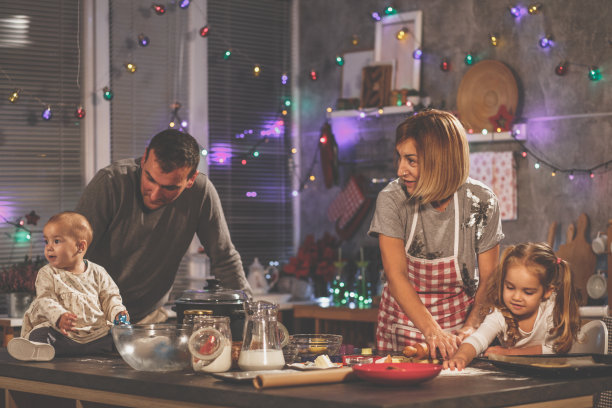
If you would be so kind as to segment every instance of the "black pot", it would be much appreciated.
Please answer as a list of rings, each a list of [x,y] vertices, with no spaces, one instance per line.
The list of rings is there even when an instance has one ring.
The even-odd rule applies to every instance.
[[[177,322],[182,324],[185,310],[210,310],[214,316],[226,316],[230,318],[230,327],[233,341],[242,341],[245,319],[245,312],[244,305],[248,298],[245,292],[241,290],[236,290],[226,289],[220,286],[220,282],[215,279],[207,279],[208,285],[202,290],[186,290],[179,299],[176,300],[173,309],[177,314]]]

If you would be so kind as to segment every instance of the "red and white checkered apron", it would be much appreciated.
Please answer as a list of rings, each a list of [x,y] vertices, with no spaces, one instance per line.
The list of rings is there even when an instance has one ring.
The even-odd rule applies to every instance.
[[[432,260],[417,258],[407,254],[413,239],[418,218],[418,206],[415,210],[410,234],[405,246],[407,261],[407,274],[410,281],[417,292],[421,300],[441,327],[447,331],[456,330],[463,326],[470,306],[474,301],[465,293],[457,258],[458,253],[459,229],[458,199],[456,192],[454,196],[455,218],[454,251],[453,256]],[[377,329],[377,347],[380,352],[400,351],[407,345],[423,341],[425,337],[412,323],[396,301],[391,295],[387,283],[383,290],[378,316]]]

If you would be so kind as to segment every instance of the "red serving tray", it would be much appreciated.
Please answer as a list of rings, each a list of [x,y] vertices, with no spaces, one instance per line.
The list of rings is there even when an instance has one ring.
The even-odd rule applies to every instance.
[[[373,363],[371,364],[362,364],[353,366],[353,370],[359,378],[382,385],[395,386],[417,384],[431,379],[437,376],[442,369],[442,365],[427,363]]]

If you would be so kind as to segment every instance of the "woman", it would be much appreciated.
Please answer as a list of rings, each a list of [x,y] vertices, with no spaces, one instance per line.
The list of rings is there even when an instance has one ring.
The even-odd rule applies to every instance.
[[[444,359],[453,355],[461,341],[477,328],[482,318],[480,308],[484,303],[486,281],[493,272],[499,257],[499,243],[503,237],[499,208],[496,196],[487,186],[468,177],[469,169],[469,149],[463,126],[452,114],[437,110],[429,110],[411,117],[399,125],[396,132],[397,179],[388,184],[379,194],[369,234],[378,237],[386,279],[378,314],[377,345],[380,352],[400,351],[407,345],[426,340],[432,357],[436,357],[436,350]]]

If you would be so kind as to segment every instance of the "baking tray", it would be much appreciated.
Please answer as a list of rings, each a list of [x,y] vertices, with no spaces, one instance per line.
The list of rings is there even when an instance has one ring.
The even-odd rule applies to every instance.
[[[493,354],[486,358],[477,358],[481,361],[486,361],[502,369],[520,373],[527,376],[548,377],[574,377],[578,375],[582,377],[607,376],[612,376],[612,355],[596,354],[548,355],[524,355],[520,356],[500,355]]]

